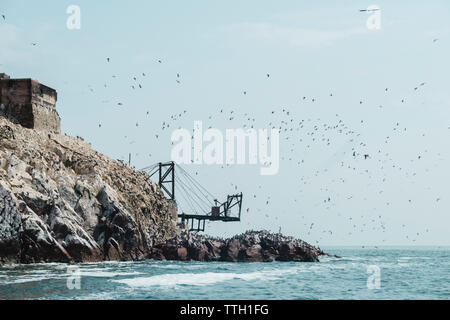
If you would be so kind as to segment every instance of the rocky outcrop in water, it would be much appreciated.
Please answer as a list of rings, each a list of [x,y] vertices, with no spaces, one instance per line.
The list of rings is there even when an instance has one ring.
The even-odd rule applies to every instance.
[[[249,231],[243,234],[235,236],[229,239],[220,239],[188,232],[184,232],[177,235],[164,243],[155,246],[152,250],[150,258],[161,260],[177,260],[186,261],[190,260],[203,261],[256,262],[289,261],[314,262],[319,261],[319,256],[326,254],[319,249],[301,240],[296,239],[280,234],[276,234],[265,231]]]
[[[169,206],[158,186],[151,181],[146,174],[134,170],[91,149],[89,144],[79,139],[55,133],[27,129],[0,118],[0,263],[69,262],[112,260],[137,260],[144,259],[150,255],[152,246],[173,237],[178,231],[174,220],[171,215]]]

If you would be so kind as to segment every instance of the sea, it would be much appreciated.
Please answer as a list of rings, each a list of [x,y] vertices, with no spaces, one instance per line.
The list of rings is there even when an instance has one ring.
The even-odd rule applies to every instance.
[[[360,248],[348,247],[341,248],[327,247],[322,250],[340,256],[340,258],[324,256],[316,263],[288,262],[256,263],[190,262],[158,261],[85,263],[72,265],[58,263],[4,266],[0,267],[0,299],[43,299],[138,300],[181,299],[196,300],[213,299],[217,300],[254,299],[286,299],[290,300],[303,299],[393,299],[397,300],[412,299],[450,299],[450,247],[372,247]]]

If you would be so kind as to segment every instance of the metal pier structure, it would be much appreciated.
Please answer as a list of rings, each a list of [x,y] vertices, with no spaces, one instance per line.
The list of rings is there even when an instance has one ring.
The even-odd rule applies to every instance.
[[[242,193],[227,196],[225,202],[219,202],[207,189],[202,186],[180,166],[173,162],[159,163],[140,170],[148,173],[151,178],[158,173],[158,184],[165,195],[167,199],[174,201],[182,212],[177,214],[183,225],[188,227],[192,231],[205,231],[205,221],[239,222],[241,220],[242,202]],[[180,201],[176,201],[175,192],[180,196]]]

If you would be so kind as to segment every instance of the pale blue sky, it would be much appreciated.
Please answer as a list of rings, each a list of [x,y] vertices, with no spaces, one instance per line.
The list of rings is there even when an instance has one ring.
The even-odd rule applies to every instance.
[[[450,245],[450,187],[450,151],[448,147],[450,120],[449,64],[450,48],[450,4],[446,1],[309,1],[102,1],[49,1],[2,0],[0,11],[7,19],[0,18],[0,70],[14,77],[31,77],[58,90],[58,107],[64,132],[84,137],[96,149],[115,159],[126,159],[129,152],[133,153],[133,164],[138,168],[170,159],[170,135],[173,129],[180,127],[192,130],[194,120],[202,120],[205,125],[222,129],[243,127],[249,117],[256,128],[270,128],[269,123],[288,122],[293,131],[282,132],[280,173],[275,176],[259,176],[259,166],[237,166],[224,169],[214,166],[187,166],[187,170],[198,173],[197,179],[219,197],[235,192],[234,185],[244,193],[243,222],[234,224],[211,223],[206,231],[219,235],[229,235],[251,228],[281,231],[320,245]],[[366,28],[367,13],[358,12],[372,4],[380,5],[382,30],[372,32]],[[71,3],[81,7],[81,30],[68,30],[66,9]],[[343,124],[347,127],[341,134],[335,129],[324,131],[324,125]],[[170,117],[185,110],[186,114],[174,122]],[[133,90],[130,86],[140,84],[143,88]],[[306,122],[302,129],[298,124],[303,118]],[[370,154],[370,159],[364,160],[362,154]],[[170,127],[162,130],[164,120]],[[232,110],[235,118],[228,122]],[[353,147],[359,156],[353,158]]]

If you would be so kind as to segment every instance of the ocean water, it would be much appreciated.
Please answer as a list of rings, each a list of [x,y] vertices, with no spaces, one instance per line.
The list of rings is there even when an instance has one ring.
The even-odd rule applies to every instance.
[[[87,263],[71,266],[64,264],[41,264],[0,267],[0,299],[178,299],[374,299],[450,299],[450,247],[384,248],[322,248],[326,251],[341,256],[342,258],[323,257],[319,263],[295,263],[291,262],[255,263],[164,262],[158,261]]]

